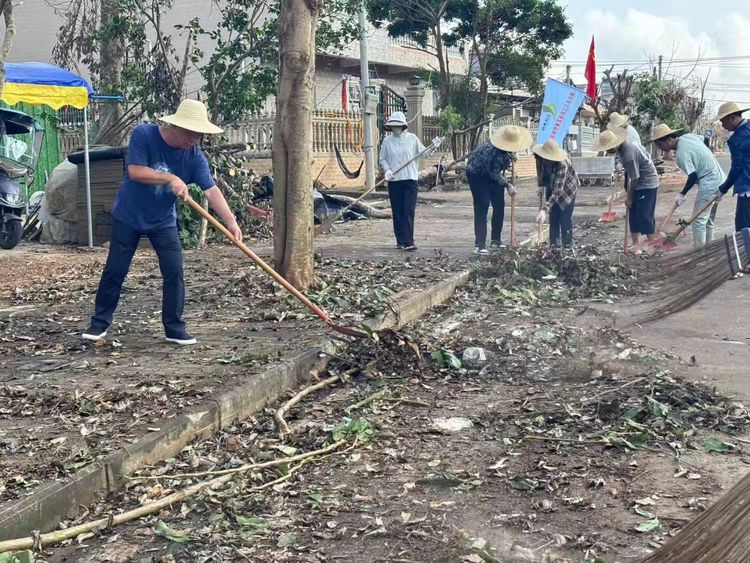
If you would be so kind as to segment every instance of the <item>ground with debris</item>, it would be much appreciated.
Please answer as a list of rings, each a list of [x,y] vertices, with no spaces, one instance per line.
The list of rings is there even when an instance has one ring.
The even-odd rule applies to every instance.
[[[280,458],[284,465],[250,470],[222,486],[201,493],[136,522],[82,536],[45,554],[48,561],[341,560],[374,561],[617,561],[638,560],[702,510],[745,472],[744,433],[750,420],[744,407],[709,387],[683,378],[688,366],[680,357],[637,343],[633,335],[609,328],[597,307],[639,297],[638,273],[648,262],[643,257],[620,258],[621,226],[594,223],[608,190],[594,189],[582,195],[576,230],[577,254],[507,254],[470,262],[475,279],[447,305],[400,333],[357,344],[332,363],[320,379],[339,374],[341,381],[306,398],[285,417],[295,432],[290,440],[279,439],[272,409],[187,448],[176,458],[144,471],[126,490],[100,505],[88,507],[66,525],[140,506],[212,476],[212,472]],[[470,212],[465,193],[430,194],[421,208],[423,238],[432,241],[407,262],[391,248],[388,221],[347,223],[334,235],[320,240],[321,254],[341,260],[369,256],[370,261],[351,261],[351,271],[365,270],[365,275],[346,290],[317,289],[319,301],[341,312],[349,309],[339,300],[357,287],[373,288],[376,275],[390,291],[429,282],[464,263],[446,261],[446,253],[465,258],[470,245]],[[247,291],[263,292],[263,282],[236,272],[236,255],[222,250],[222,271],[206,271],[198,252],[189,258],[195,266],[191,281],[214,290],[204,307],[198,299],[187,307],[206,322],[218,323],[217,304],[245,338],[258,323],[289,337],[316,325],[285,299],[275,307],[285,318],[256,318],[262,311],[244,300]],[[132,326],[123,323],[119,349],[65,350],[59,362],[99,360],[97,376],[107,373],[112,359],[120,369],[148,353],[150,367],[158,334],[158,297],[144,289],[159,282],[154,271],[131,296]],[[219,361],[247,352],[246,339],[229,346],[219,336],[209,347],[186,352],[168,349],[156,386],[195,365],[201,385],[220,384],[253,372],[238,361]],[[43,292],[44,314],[20,310],[5,325],[25,335],[57,305]],[[95,284],[78,271],[67,276],[86,290],[89,297],[71,298],[57,310],[76,308],[85,316]],[[522,199],[520,233],[533,233],[533,196]],[[76,322],[57,315],[57,337],[75,342]],[[5,343],[3,361],[29,362],[33,355],[18,355],[16,340]],[[311,460],[283,462],[331,443],[337,448]],[[19,308],[32,291],[4,293],[6,304]],[[152,338],[126,361],[110,355],[127,352],[146,333]],[[43,373],[61,383],[74,372],[67,366]],[[137,428],[156,424],[162,413],[154,413]],[[16,369],[14,377],[33,383],[35,379]],[[80,435],[78,418],[70,433]],[[408,279],[395,288],[392,279]]]
[[[24,253],[0,254],[0,266],[4,273],[0,286],[0,470],[0,502],[29,495],[43,480],[67,475],[140,436],[213,395],[227,391],[268,364],[290,356],[320,341],[327,328],[239,253],[227,247],[186,253],[187,300],[185,321],[201,342],[195,347],[179,348],[164,342],[160,318],[161,280],[152,250],[139,251],[124,290],[115,322],[102,346],[84,342],[79,336],[87,325],[97,284],[107,254],[102,251],[90,252],[32,246]],[[342,323],[355,326],[366,318],[388,310],[387,299],[399,291],[431,284],[455,269],[447,258],[418,258],[406,263],[319,259],[317,272],[320,279],[309,296]]]

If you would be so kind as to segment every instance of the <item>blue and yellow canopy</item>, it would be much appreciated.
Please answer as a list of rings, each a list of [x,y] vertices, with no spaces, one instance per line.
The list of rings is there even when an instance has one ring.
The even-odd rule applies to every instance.
[[[87,106],[89,101],[89,95],[94,93],[88,82],[74,73],[51,64],[34,62],[28,63],[6,63],[6,79],[0,99],[10,105],[22,102],[33,105],[47,105],[57,110],[64,106],[70,106],[81,109]]]

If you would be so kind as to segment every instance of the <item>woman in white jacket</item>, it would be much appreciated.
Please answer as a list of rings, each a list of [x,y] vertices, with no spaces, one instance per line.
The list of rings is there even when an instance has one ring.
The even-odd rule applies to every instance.
[[[425,148],[417,136],[407,131],[408,126],[404,112],[393,112],[385,124],[385,128],[392,133],[382,141],[379,160],[387,181],[393,221],[393,226],[398,249],[409,251],[417,251],[414,241],[414,221],[418,192],[417,184],[418,174],[418,160],[414,160]],[[408,163],[402,170],[398,169]]]

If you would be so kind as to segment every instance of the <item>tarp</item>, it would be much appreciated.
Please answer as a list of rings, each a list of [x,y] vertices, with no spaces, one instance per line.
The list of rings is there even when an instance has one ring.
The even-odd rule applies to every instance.
[[[88,82],[74,73],[51,64],[34,62],[27,63],[6,63],[6,78],[1,99],[9,105],[24,102],[33,105],[47,105],[57,110],[66,105],[81,109],[88,105],[90,95],[94,93]]]
[[[554,138],[561,147],[575,116],[585,97],[585,93],[579,89],[553,79],[547,79],[537,139],[537,144],[542,144],[550,138]]]

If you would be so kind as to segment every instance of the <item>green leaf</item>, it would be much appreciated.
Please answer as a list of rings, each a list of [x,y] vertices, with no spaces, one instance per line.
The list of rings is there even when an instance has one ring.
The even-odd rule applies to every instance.
[[[290,457],[295,455],[296,454],[298,450],[295,448],[290,446],[284,445],[278,445],[274,448],[281,452],[286,456]]]
[[[640,508],[639,506],[635,506],[634,511],[639,515],[644,517],[645,518],[650,519],[654,519],[655,515],[654,514],[650,512]]]
[[[0,563],[35,563],[36,559],[34,555],[31,551],[27,550],[25,551],[18,551],[12,552],[0,553]]]
[[[657,517],[648,520],[644,522],[635,528],[637,532],[646,533],[650,533],[656,530],[660,527],[660,523]]]
[[[707,452],[718,453],[727,453],[731,452],[733,448],[730,445],[716,439],[710,438],[712,439],[707,440],[705,445],[705,449]]]
[[[277,547],[292,547],[296,545],[297,541],[296,535],[292,533],[284,533],[279,536],[277,543]]]
[[[516,490],[529,491],[535,490],[536,486],[534,483],[527,479],[519,477],[516,477],[511,480],[511,487]]]
[[[341,423],[332,429],[328,443],[334,443],[344,439],[354,434],[360,443],[366,443],[370,441],[374,433],[373,427],[366,419],[358,418],[352,419],[344,417]]]
[[[246,517],[238,515],[235,517],[236,521],[240,526],[244,526],[256,528],[268,528],[268,523],[265,519],[258,517]]]
[[[174,529],[161,520],[158,520],[153,529],[156,534],[174,543],[185,543],[191,540],[188,529],[183,531]]]

